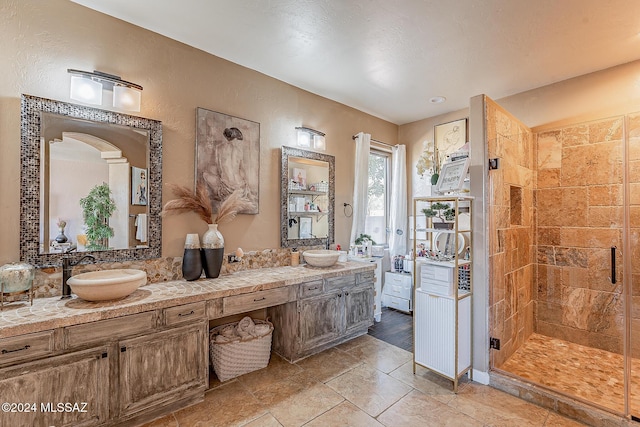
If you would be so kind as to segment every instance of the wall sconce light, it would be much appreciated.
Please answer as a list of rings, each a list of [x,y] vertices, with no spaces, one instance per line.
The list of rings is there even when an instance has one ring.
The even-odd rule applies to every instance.
[[[300,147],[310,148],[313,141],[313,148],[317,150],[326,150],[325,134],[321,132],[309,128],[303,127],[296,127],[297,133],[297,145]]]
[[[122,80],[119,76],[109,74],[94,70],[94,72],[89,72],[72,69],[67,70],[71,75],[70,98],[87,104],[98,105],[102,105],[102,90],[113,90],[113,107],[122,110],[140,112],[141,96],[142,86]]]

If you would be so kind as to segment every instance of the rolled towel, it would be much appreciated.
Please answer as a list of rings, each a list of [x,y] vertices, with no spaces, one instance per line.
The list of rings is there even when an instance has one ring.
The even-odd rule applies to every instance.
[[[220,330],[220,335],[230,338],[234,337],[238,335],[236,331],[236,329],[234,325],[228,325],[226,326]]]
[[[254,336],[255,327],[255,323],[253,321],[250,317],[246,316],[239,322],[236,328],[236,334],[243,338]]]
[[[254,332],[253,336],[257,337],[261,337],[266,335],[270,333],[271,327],[267,324],[257,324],[256,326],[255,324]]]

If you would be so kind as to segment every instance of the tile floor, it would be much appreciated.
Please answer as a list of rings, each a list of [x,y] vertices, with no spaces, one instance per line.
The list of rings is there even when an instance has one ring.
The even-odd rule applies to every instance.
[[[204,402],[191,406],[149,423],[146,427],[207,427],[242,426],[251,427],[286,426],[331,427],[335,426],[372,427],[379,426],[396,427],[411,426],[543,426],[566,427],[584,425],[490,387],[463,380],[457,395],[453,393],[450,382],[422,368],[414,375],[412,371],[412,354],[395,346],[366,335],[292,364],[273,354],[268,367],[223,383],[212,377],[210,390],[206,393]]]
[[[503,370],[561,392],[621,413],[624,413],[624,377],[624,361],[621,355],[534,333],[499,369]],[[631,395],[630,404],[633,414],[640,415],[640,360],[632,358],[631,371]]]

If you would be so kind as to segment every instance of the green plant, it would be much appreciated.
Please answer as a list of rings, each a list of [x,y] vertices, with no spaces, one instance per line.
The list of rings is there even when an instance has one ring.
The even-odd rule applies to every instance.
[[[445,203],[436,202],[431,204],[429,208],[422,209],[422,211],[425,215],[425,216],[430,218],[435,217],[440,218],[441,222],[450,221],[455,218],[455,211],[450,205]]]
[[[357,237],[354,243],[357,245],[363,244],[366,240],[371,241],[372,245],[376,245],[375,240],[374,242],[370,235],[364,234],[360,234],[358,238]]]
[[[115,202],[111,197],[111,192],[107,184],[103,183],[92,188],[87,196],[79,200],[83,211],[84,222],[86,226],[86,234],[88,242],[87,250],[104,250],[108,248],[108,239],[114,236],[114,231],[109,225],[109,220],[116,208]]]

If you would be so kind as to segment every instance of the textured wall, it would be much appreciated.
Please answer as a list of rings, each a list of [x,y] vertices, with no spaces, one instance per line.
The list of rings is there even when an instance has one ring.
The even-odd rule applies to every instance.
[[[249,250],[279,247],[280,182],[279,178],[280,146],[295,144],[295,126],[308,126],[326,133],[327,153],[336,156],[336,205],[351,201],[354,147],[350,136],[360,131],[367,131],[376,139],[396,144],[397,126],[180,43],[65,0],[2,0],[0,4],[0,138],[0,231],[3,243],[0,249],[0,264],[19,260],[19,237],[20,95],[24,93],[69,102],[69,76],[66,69],[98,70],[119,75],[144,87],[140,116],[163,121],[163,182],[193,186],[195,143],[195,109],[201,107],[256,121],[261,124],[260,213],[256,215],[241,215],[234,221],[221,227],[227,249],[232,250],[239,246]],[[185,234],[205,231],[207,226],[190,215],[169,216],[163,220],[163,257],[182,256]],[[347,247],[351,220],[336,209],[336,242]],[[166,202],[173,196],[166,191],[162,199]]]
[[[499,366],[520,347],[533,331],[534,297],[534,190],[536,181],[535,162],[535,146],[531,130],[516,119],[487,97],[486,110],[488,158],[499,158],[499,168],[489,172],[489,192],[487,200],[489,213],[489,272],[490,336],[501,339],[501,351],[491,350],[492,366]]]

